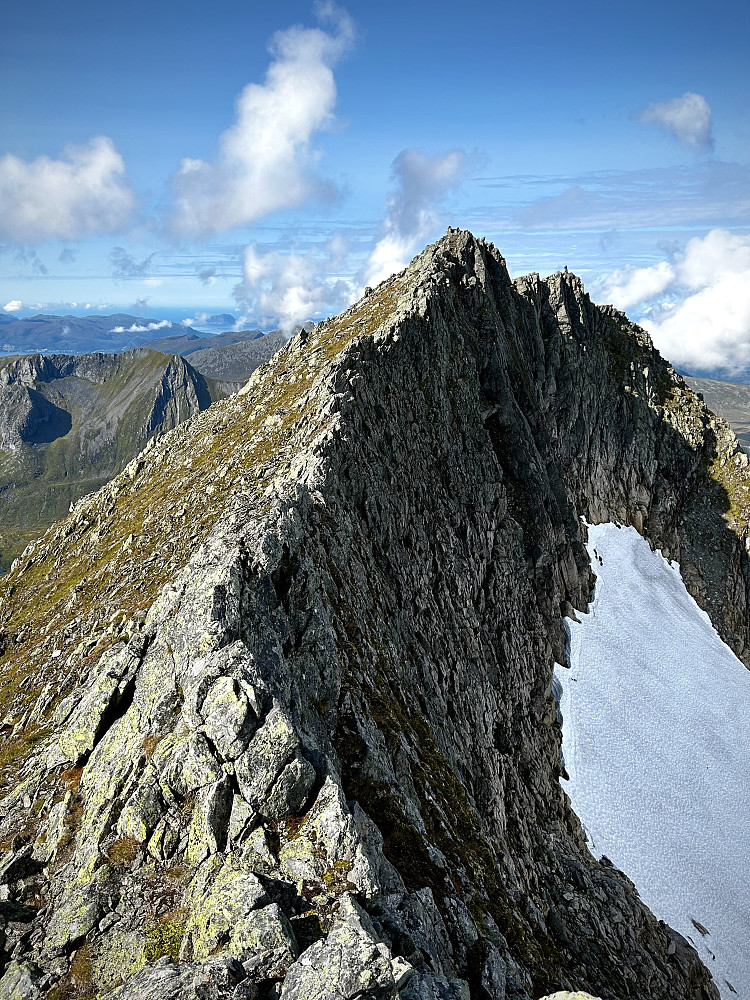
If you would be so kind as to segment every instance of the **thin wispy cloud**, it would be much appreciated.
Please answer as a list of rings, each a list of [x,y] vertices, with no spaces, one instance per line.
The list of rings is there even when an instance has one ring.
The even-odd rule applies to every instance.
[[[135,208],[135,197],[129,186],[123,160],[110,138],[102,137],[93,138],[87,146],[67,146],[62,159],[56,160],[44,155],[27,162],[10,153],[0,158],[0,236],[21,243],[58,238],[75,240],[121,230],[130,220]]]
[[[474,209],[471,215],[482,218],[484,226],[498,225],[514,231],[600,229],[625,231],[643,226],[726,225],[745,222],[750,214],[750,169],[747,165],[710,160],[689,166],[630,171],[604,171],[567,178],[547,178],[547,185],[558,192],[532,200],[521,208],[509,205]],[[539,178],[536,185],[528,182],[529,193],[545,178]]]
[[[416,149],[406,149],[399,153],[392,164],[393,190],[386,204],[386,214],[382,229],[383,233],[372,251],[365,270],[365,284],[373,285],[406,266],[416,249],[440,228],[439,201],[450,191],[458,187],[466,176],[468,157],[464,151],[456,149],[433,156]]]
[[[314,196],[325,198],[334,195],[334,186],[317,175],[320,155],[312,143],[316,133],[333,126],[337,90],[332,68],[352,44],[354,33],[353,23],[345,11],[328,2],[315,8],[320,21],[331,25],[330,31],[295,26],[274,35],[269,48],[274,58],[267,71],[264,84],[249,83],[236,101],[236,121],[219,139],[217,156],[212,162],[185,157],[172,179],[174,206],[168,225],[174,233],[185,235],[205,234],[247,225],[274,212],[298,206]]]
[[[110,253],[109,257],[112,267],[112,277],[117,278],[145,278],[149,276],[151,269],[151,262],[156,253],[152,253],[140,261],[122,247],[116,245]]]
[[[687,91],[682,97],[651,104],[636,116],[636,120],[646,124],[654,124],[686,147],[701,151],[713,149],[712,116],[710,105],[702,95]]]

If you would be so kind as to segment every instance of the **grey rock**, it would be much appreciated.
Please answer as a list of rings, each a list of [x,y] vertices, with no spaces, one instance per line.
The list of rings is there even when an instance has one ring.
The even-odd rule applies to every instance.
[[[303,953],[287,974],[281,993],[282,1000],[353,1000],[359,996],[379,1000],[396,996],[396,983],[393,964],[386,946],[379,942],[368,917],[350,896],[344,896],[326,941],[314,944]],[[396,970],[400,980],[405,978],[401,963],[397,963]]]
[[[303,806],[314,784],[316,770],[301,755],[299,738],[293,724],[277,703],[271,710],[260,728],[255,734],[244,754],[236,762],[236,775],[242,795],[253,808],[272,819],[298,812]]]
[[[26,962],[11,961],[6,968],[0,980],[0,999],[5,1000],[37,1000],[43,995],[39,983],[43,975],[36,965]]]
[[[32,888],[44,896],[46,942],[8,924],[9,943],[38,965],[86,943],[96,955],[101,936],[173,954],[128,975],[120,996],[223,997],[230,990],[298,997],[412,996],[528,1000],[552,983],[612,998],[638,995],[645,1000],[717,1000],[716,990],[693,949],[649,912],[626,877],[592,855],[560,786],[560,724],[552,685],[553,665],[567,656],[563,614],[586,608],[593,581],[581,518],[633,524],[672,558],[723,638],[750,664],[749,472],[730,428],[708,410],[654,349],[645,333],[612,308],[594,306],[573,274],[511,280],[496,249],[464,232],[452,232],[344,313],[293,339],[235,395],[162,436],[123,474],[79,506],[0,579],[1,683],[22,668],[29,692],[15,685],[3,724],[19,754],[1,779],[0,840],[24,827],[41,860],[44,831],[67,830],[70,838]],[[217,961],[237,950],[248,979],[232,985]],[[25,745],[17,743],[36,709],[46,727]]]

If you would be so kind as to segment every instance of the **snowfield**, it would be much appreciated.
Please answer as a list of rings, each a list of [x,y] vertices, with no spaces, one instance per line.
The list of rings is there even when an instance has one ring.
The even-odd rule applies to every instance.
[[[598,581],[589,613],[570,625],[570,669],[555,667],[562,690],[563,752],[570,780],[562,783],[585,827],[591,850],[598,857],[604,854],[632,879],[646,905],[693,943],[726,1000],[750,1000],[750,674],[719,637],[706,614],[686,591],[676,564],[670,564],[633,529],[607,524],[589,527],[588,549]]]

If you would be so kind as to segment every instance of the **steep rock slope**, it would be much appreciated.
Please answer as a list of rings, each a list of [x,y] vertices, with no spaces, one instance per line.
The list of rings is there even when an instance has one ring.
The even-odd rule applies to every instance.
[[[182,359],[140,348],[123,354],[59,355],[32,355],[0,359],[0,546],[4,570],[31,538],[67,513],[72,502],[102,486],[136,456],[150,438],[170,429],[235,389],[207,379]]]
[[[676,556],[722,634],[742,653],[747,642],[746,461],[727,425],[713,417],[623,314],[593,306],[572,274],[511,282],[498,251],[467,233],[452,232],[342,315],[296,337],[243,390],[152,444],[118,477],[29,549],[3,583],[3,797],[0,802],[5,966],[0,996],[234,997],[329,998],[535,998],[564,987],[606,998],[716,999],[709,975],[683,939],[651,915],[621,872],[592,858],[560,787],[560,730],[552,692],[553,662],[565,658],[563,614],[585,607],[593,581],[578,515],[629,522]]]

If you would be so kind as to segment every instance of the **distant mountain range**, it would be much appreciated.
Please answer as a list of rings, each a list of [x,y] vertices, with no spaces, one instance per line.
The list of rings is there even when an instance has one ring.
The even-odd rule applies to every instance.
[[[232,382],[245,382],[256,369],[270,360],[287,340],[279,330],[258,337],[220,343],[224,337],[230,337],[236,335],[223,334],[210,340],[210,345],[186,353],[192,365],[206,376],[214,379]]]
[[[71,503],[102,486],[128,464],[150,440],[237,389],[238,383],[221,383],[206,378],[184,359],[141,347],[124,353],[77,355],[35,355],[0,359],[0,565],[4,571],[30,540],[67,513]]]
[[[264,335],[256,330],[201,337],[189,329],[124,352],[100,352],[84,354],[33,354],[0,358],[0,571],[6,571],[28,541],[67,513],[70,503],[99,488],[133,459],[149,440],[240,388],[254,370],[271,358],[286,340],[279,332]]]
[[[45,354],[79,354],[96,352],[113,353],[145,345],[167,353],[185,354],[201,348],[209,342],[216,346],[264,336],[260,330],[234,331],[220,334],[202,333],[181,323],[140,317],[129,314],[117,313],[104,316],[94,315],[82,317],[41,314],[26,318],[17,318],[0,313],[0,355]],[[205,325],[225,329],[234,325],[235,319],[230,313],[207,317],[204,321]]]
[[[257,340],[264,337],[263,331],[255,330],[232,331],[208,335],[195,333],[191,328],[177,327],[180,332],[145,341],[142,345],[165,353],[179,354],[185,356],[208,347],[215,348],[234,344],[247,340]]]
[[[42,314],[22,319],[3,316],[0,328],[0,354],[33,354],[37,353],[78,354],[97,352],[113,353],[134,348],[153,338],[160,331],[173,330],[183,335],[192,333],[197,340],[202,338],[192,329],[179,324],[118,313],[104,316],[63,316]],[[208,339],[211,335],[204,335],[203,339]]]
[[[710,408],[729,423],[745,450],[750,452],[750,385],[727,382],[704,378],[686,377],[685,380],[693,390],[700,393]]]

